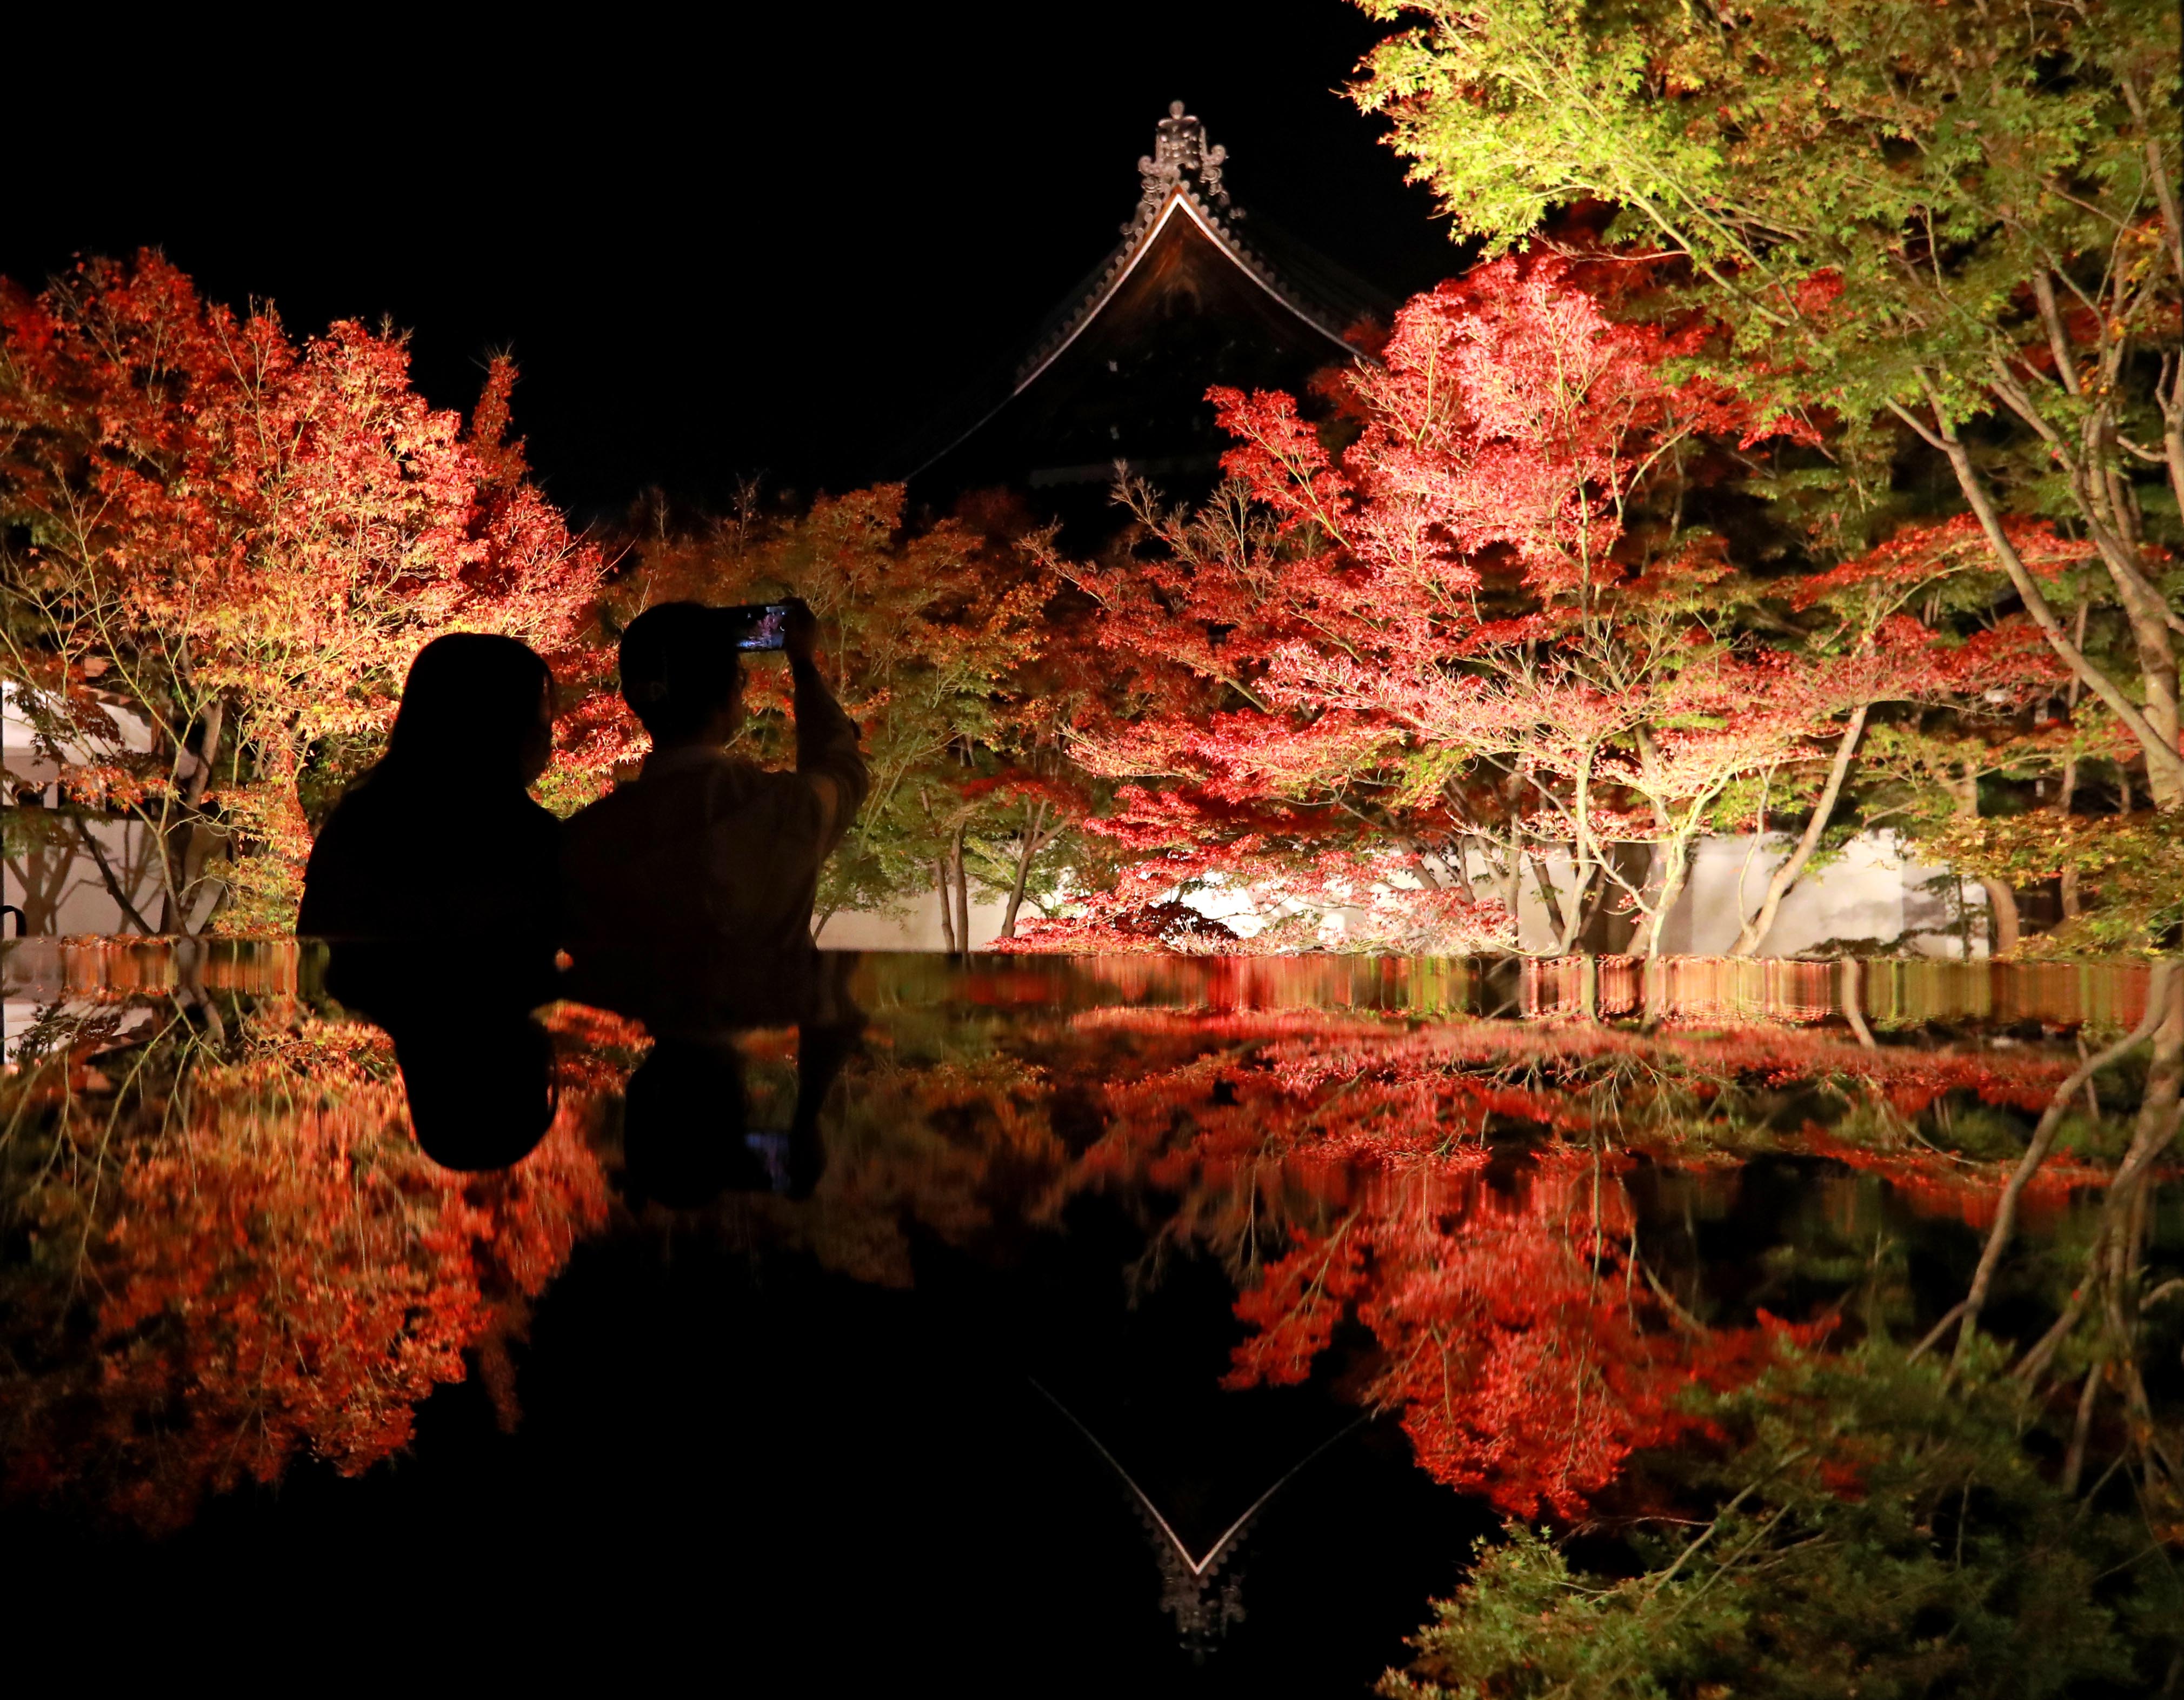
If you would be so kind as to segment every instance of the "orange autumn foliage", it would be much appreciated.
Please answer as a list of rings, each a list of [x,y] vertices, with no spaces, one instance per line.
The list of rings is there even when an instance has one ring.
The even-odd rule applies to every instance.
[[[128,264],[93,259],[36,294],[0,283],[0,521],[27,541],[0,555],[5,675],[45,756],[78,801],[126,813],[160,838],[165,931],[198,926],[214,885],[226,888],[220,924],[231,930],[285,930],[309,834],[301,789],[309,769],[352,772],[377,751],[411,656],[434,635],[458,629],[507,633],[551,654],[572,646],[603,564],[530,481],[521,443],[508,436],[514,365],[496,359],[471,421],[432,406],[412,386],[405,339],[345,320],[300,341],[262,304],[242,314],[201,298],[187,276],[148,249]],[[225,844],[209,869],[200,827]]]

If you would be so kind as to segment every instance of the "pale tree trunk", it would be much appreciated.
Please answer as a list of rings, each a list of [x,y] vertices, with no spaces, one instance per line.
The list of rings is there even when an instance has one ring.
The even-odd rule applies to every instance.
[[[1641,954],[1649,961],[1659,957],[1661,939],[1666,922],[1682,895],[1689,874],[1688,839],[1683,836],[1673,836],[1658,848],[1662,863],[1655,909],[1641,922],[1645,944],[1641,953],[1633,940],[1633,954]]]
[[[1782,901],[1805,870],[1825,834],[1860,739],[1871,704],[1860,704],[1852,711],[1835,751],[1824,789],[1791,854],[1772,876],[1758,910],[1741,929],[1730,955],[1741,957],[1755,955],[1772,927]]]
[[[2060,871],[2059,881],[2062,915],[2066,921],[2079,918],[2082,913],[2076,866],[2066,862]],[[2074,749],[2063,765],[2058,808],[2066,825],[2072,813],[2077,782],[2078,758]],[[2070,683],[2066,700],[2066,716],[2073,722],[2083,683],[2074,674]],[[2089,605],[2081,602],[2077,613],[2073,638],[2080,646],[2083,646]]]
[[[2005,957],[2016,951],[2021,938],[2021,921],[2014,892],[2006,883],[1988,876],[1981,876],[1980,882],[1988,898],[1990,957]]]
[[[1591,838],[1590,810],[1590,783],[1593,749],[1586,748],[1574,783],[1574,805],[1572,809],[1574,886],[1568,915],[1563,928],[1557,955],[1568,956],[1575,950],[1591,916],[1587,902],[1595,880],[1601,878]]]
[[[950,955],[956,954],[958,949],[955,928],[949,865],[945,855],[935,860],[934,869],[944,949]]]
[[[955,933],[959,950],[967,953],[971,948],[971,939],[967,890],[967,878],[964,847],[965,828],[960,824],[955,832],[950,855],[950,870],[953,878],[953,899],[955,906]]]
[[[159,931],[165,935],[192,933],[189,911],[195,906],[195,889],[203,872],[210,836],[201,810],[220,750],[224,727],[225,701],[215,695],[206,709],[198,727],[198,749],[192,753],[192,768],[180,787],[181,820],[167,824],[158,850],[162,859],[163,893]]]
[[[2017,949],[2020,937],[2020,919],[2015,893],[2004,881],[1984,875],[1977,877],[1988,900],[1988,934],[1990,957],[2005,956]],[[1975,819],[1978,817],[1977,769],[1968,762],[1960,781],[1949,785],[1956,801],[1956,812],[1960,818]],[[1968,934],[1965,953],[1969,956]]]
[[[1646,874],[1638,900],[1639,920],[1628,949],[1651,960],[1658,956],[1659,934],[1682,886],[1680,866],[1672,865],[1672,856],[1680,863],[1681,844],[1674,844],[1670,812],[1660,800],[1658,788],[1658,749],[1649,728],[1641,725],[1635,731],[1642,771],[1648,783],[1648,801],[1656,829],[1661,836],[1651,849]]]
[[[1536,852],[1526,850],[1525,858],[1530,867],[1553,934],[1558,941],[1564,940],[1567,929],[1558,896],[1546,869]],[[1566,943],[1559,953],[1567,954]]]
[[[2154,805],[2165,811],[2184,805],[2184,759],[2178,751],[2178,683],[2176,660],[2163,611],[2104,555],[2137,646],[2146,705],[2143,710],[2075,643],[2009,538],[1992,494],[1958,435],[1953,420],[1936,399],[1933,410],[1938,430],[1929,427],[1913,410],[1892,403],[1892,410],[1930,445],[1944,454],[1995,557],[2053,650],[2129,732],[2143,754]]]
[[[1017,917],[1026,889],[1029,869],[1044,844],[1041,831],[1048,807],[1043,801],[1035,805],[1020,844],[1011,888],[998,937],[1014,939]]]
[[[1841,991],[1844,1015],[1861,1047],[1870,1050],[1877,1049],[1877,1044],[1865,1019],[1863,1006],[1864,964],[1859,958],[1849,957],[1842,960],[1840,966]]]

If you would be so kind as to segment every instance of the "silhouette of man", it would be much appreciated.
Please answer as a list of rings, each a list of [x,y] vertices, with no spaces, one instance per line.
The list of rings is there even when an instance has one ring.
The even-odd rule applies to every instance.
[[[848,828],[869,783],[855,728],[827,691],[813,659],[817,623],[803,603],[791,603],[784,646],[794,679],[798,766],[793,772],[770,772],[727,751],[743,720],[739,616],[688,602],[659,605],[632,621],[619,646],[622,694],[655,743],[638,778],[579,813],[566,825],[562,861],[565,939],[573,961],[570,995],[638,1015],[660,1034],[702,1010],[706,1019],[732,1018],[738,1006],[777,1002],[783,982],[808,973],[812,909],[820,867]]]

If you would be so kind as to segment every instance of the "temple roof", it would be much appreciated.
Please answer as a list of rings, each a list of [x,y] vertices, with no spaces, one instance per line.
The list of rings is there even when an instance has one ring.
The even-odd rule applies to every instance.
[[[1300,390],[1315,370],[1361,358],[1347,334],[1365,320],[1386,320],[1394,305],[1384,295],[1234,203],[1225,178],[1228,151],[1209,142],[1201,123],[1177,101],[1157,126],[1154,153],[1139,160],[1141,196],[1118,246],[1048,315],[1017,360],[989,375],[905,454],[913,481],[930,493],[939,487],[1107,485],[1117,458],[1151,477],[1211,476],[1221,446],[1202,396],[1210,383]]]

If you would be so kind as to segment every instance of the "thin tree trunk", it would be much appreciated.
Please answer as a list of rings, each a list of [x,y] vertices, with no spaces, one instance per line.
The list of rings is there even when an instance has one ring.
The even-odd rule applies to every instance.
[[[2059,1485],[2064,1496],[2075,1497],[2078,1490],[2104,1366],[2098,1361],[2088,1368],[2083,1384]]]
[[[971,947],[967,872],[964,847],[965,828],[960,824],[955,833],[950,856],[950,870],[953,875],[956,922],[954,928],[959,950],[967,953]]]
[[[1597,916],[1606,900],[1610,884],[1604,861],[1592,862],[1586,871],[1589,878],[1574,895],[1571,908],[1571,928],[1563,940],[1559,954],[1567,956],[1584,949],[1586,935],[1593,930]]]
[[[1535,852],[1526,851],[1525,857],[1530,867],[1554,936],[1558,942],[1564,940],[1566,924],[1556,889],[1540,857]]]
[[[2160,618],[2126,591],[2121,598],[2141,654],[2141,671],[2148,700],[2144,711],[2074,642],[2009,538],[1992,496],[1949,416],[1936,400],[1935,406],[1938,435],[1908,409],[1893,408],[1930,444],[1943,451],[1994,555],[2052,648],[2126,728],[2144,754],[2155,805],[2165,811],[2184,805],[2184,761],[2177,750],[2177,683],[2172,655],[2164,667],[2160,658],[2169,651],[2165,622],[2158,636],[2151,629]]]
[[[1824,789],[1791,856],[1773,874],[1759,908],[1741,929],[1730,953],[1734,956],[1754,956],[1773,926],[1781,904],[1816,851],[1830,822],[1848,770],[1855,755],[1871,704],[1860,704],[1852,711],[1836,746]]]
[[[224,725],[224,701],[216,696],[208,707],[201,723],[196,765],[182,788],[184,804],[193,811],[200,805],[209,785],[221,744]]]
[[[1997,1207],[1997,1213],[1960,1313],[1956,1359],[1963,1359],[1999,1264],[2013,1233],[2018,1204],[2023,1192],[2043,1162],[2073,1100],[2102,1068],[2109,1067],[2153,1036],[2170,1012],[2175,964],[2157,963],[2152,976],[2146,1013],[2135,1030],[2085,1061],[2054,1090],[2024,1154],[2003,1190]]]
[[[1660,940],[1669,918],[1682,895],[1688,878],[1688,846],[1686,839],[1674,836],[1659,847],[1663,866],[1655,911],[1644,919],[1645,945],[1641,954],[1650,961],[1660,956]]]
[[[1652,848],[1647,872],[1637,904],[1640,913],[1636,928],[1642,930],[1644,949],[1638,949],[1639,934],[1636,930],[1627,945],[1630,952],[1651,959],[1657,957],[1658,935],[1682,882],[1671,868],[1669,842],[1673,836],[1670,814],[1658,795],[1659,750],[1649,728],[1642,724],[1636,728],[1636,742],[1647,787],[1647,799],[1657,833],[1661,835]]]
[[[999,934],[1002,938],[1014,939],[1018,914],[1025,894],[1029,868],[1044,845],[1042,830],[1048,807],[1043,800],[1035,804],[1021,845],[1011,890]]]
[[[2014,890],[2004,881],[1984,874],[1976,878],[1988,900],[1987,936],[1990,958],[2005,956],[2017,949],[2021,932],[2019,907]],[[1961,781],[1948,784],[1956,800],[1956,814],[1961,818],[1970,820],[1978,818],[1977,767],[1967,760]],[[1970,934],[1964,934],[1964,956],[1970,960]]]
[[[1841,962],[1841,990],[1844,1014],[1861,1047],[1869,1050],[1877,1049],[1877,1044],[1865,1019],[1863,1006],[1864,962],[1856,957],[1846,957]]]
[[[198,724],[198,748],[192,755],[192,767],[178,789],[182,818],[169,823],[160,835],[159,852],[164,876],[160,931],[167,935],[192,933],[188,913],[202,871],[205,851],[202,805],[220,748],[224,727],[225,702],[215,695]]]
[[[1989,876],[1981,876],[1979,881],[1987,895],[1989,913],[1989,948],[1991,958],[2008,956],[2017,949],[2020,940],[2021,927],[2020,911],[2014,891],[2007,883]]]
[[[945,950],[953,956],[957,950],[950,889],[950,871],[945,855],[935,860],[934,867],[941,923]]]

